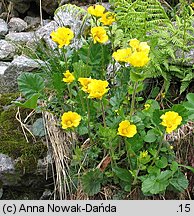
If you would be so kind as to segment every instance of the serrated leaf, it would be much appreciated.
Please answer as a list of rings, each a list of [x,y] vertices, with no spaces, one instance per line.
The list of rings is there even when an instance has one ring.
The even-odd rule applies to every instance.
[[[83,188],[84,192],[86,193],[90,196],[92,196],[100,192],[101,184],[103,179],[103,175],[100,171],[99,169],[93,169],[95,170],[91,170],[82,176],[81,181]]]
[[[13,103],[18,106],[25,108],[34,109],[37,107],[37,103],[38,99],[40,96],[39,92],[38,94],[35,94],[31,96],[28,100],[25,101],[27,102],[22,103],[18,101],[14,101],[11,103]]]
[[[44,88],[44,81],[42,77],[37,74],[31,73],[23,73],[17,78],[19,90],[23,93],[26,98],[30,98],[33,95],[41,92]]]
[[[162,171],[160,174],[160,175],[157,176],[157,180],[163,181],[167,180],[172,176],[173,172],[170,170],[164,170],[166,171]]]
[[[181,173],[179,173],[174,176],[173,177],[170,181],[170,183],[174,188],[180,192],[182,192],[188,187],[189,183],[184,174],[180,172]]]
[[[180,94],[181,94],[186,90],[190,83],[191,82],[182,82],[181,85],[180,90]]]
[[[165,191],[168,185],[169,185],[169,181],[168,180],[162,181],[158,181],[158,179],[156,178],[157,177],[152,175],[150,176],[143,181],[142,186],[142,192],[145,194],[158,194]]]

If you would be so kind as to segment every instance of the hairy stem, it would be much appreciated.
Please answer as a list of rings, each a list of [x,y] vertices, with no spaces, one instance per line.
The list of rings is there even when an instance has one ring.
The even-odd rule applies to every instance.
[[[136,91],[138,86],[138,82],[136,81],[134,85],[134,87],[132,97],[131,105],[130,114],[130,118],[131,118],[134,112],[135,104]]]

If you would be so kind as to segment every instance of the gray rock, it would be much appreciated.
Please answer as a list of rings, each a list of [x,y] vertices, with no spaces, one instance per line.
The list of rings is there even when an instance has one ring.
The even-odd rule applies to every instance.
[[[3,81],[3,91],[6,92],[13,92],[17,91],[17,77],[23,72],[29,72],[37,69],[41,67],[41,64],[43,64],[43,62],[39,60],[36,61],[27,57],[22,55],[23,56],[18,56],[18,57],[14,59],[4,72]]]
[[[5,71],[8,67],[10,64],[9,62],[0,62],[0,75],[3,75]]]
[[[9,33],[10,32],[20,32],[24,31],[27,27],[27,23],[23,20],[19,18],[14,17],[12,18],[11,18],[8,24]]]
[[[4,174],[2,173],[13,172],[14,168],[14,162],[11,158],[4,154],[1,154],[0,152],[0,175]]]
[[[74,38],[72,41],[70,46],[72,47],[79,48],[82,46],[82,41],[83,40],[79,39],[79,35],[84,32],[84,30],[90,26],[90,20],[85,17],[83,22],[83,17],[87,15],[87,13],[85,9],[78,7],[74,5],[66,4],[68,5],[64,5],[57,9],[55,14],[54,19],[59,26],[69,26],[74,33]]]
[[[5,39],[12,42],[17,45],[17,44],[19,45],[23,45],[27,43],[28,42],[33,42],[35,40],[34,33],[35,32],[19,32],[17,33],[10,33],[6,35]]]
[[[41,23],[40,17],[36,17],[26,16],[24,19],[25,22],[27,23],[28,27],[26,28],[30,29],[34,29],[40,26],[40,21]]]
[[[62,7],[58,8],[54,17],[54,19],[59,26],[66,26],[70,27],[72,31],[73,31],[75,35],[78,35],[80,32],[82,26],[83,28],[83,22],[82,20],[84,15],[88,14],[87,13],[84,9],[81,9],[81,8],[74,5],[73,5],[67,4],[69,5],[60,6]],[[87,21],[86,22],[87,24]]]
[[[57,47],[56,43],[53,42],[50,37],[51,32],[55,30],[59,27],[57,23],[54,21],[52,21],[50,22],[44,26],[39,28],[35,33],[35,37],[38,41],[39,40],[43,39],[51,48],[55,48]]]
[[[3,35],[3,37],[7,34],[8,30],[8,27],[6,22],[2,19],[0,19],[0,37],[2,37]]]
[[[14,182],[13,178],[10,178],[10,175],[13,175],[15,171],[14,164],[15,166],[15,163],[13,159],[8,156],[4,154],[1,154],[0,152],[0,180],[3,184],[4,185],[12,185]]]
[[[13,45],[5,40],[0,40],[0,60],[9,60],[13,58],[15,53],[15,49],[14,45]]]
[[[193,48],[189,51],[184,53],[184,60],[183,65],[185,66],[192,67],[194,64],[194,48]],[[176,60],[180,61],[182,58],[183,54],[182,50],[177,50],[175,54],[176,58]],[[175,62],[175,64],[179,64],[179,62]]]
[[[52,195],[52,192],[50,190],[46,189],[43,193],[41,197],[40,196],[40,200],[49,200]]]

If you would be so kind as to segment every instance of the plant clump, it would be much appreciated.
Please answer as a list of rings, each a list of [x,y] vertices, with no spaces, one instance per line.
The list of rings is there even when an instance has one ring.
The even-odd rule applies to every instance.
[[[80,189],[87,196],[98,196],[102,189],[113,186],[121,192],[128,198],[134,191],[138,191],[140,197],[146,198],[157,195],[162,195],[167,192],[182,193],[188,188],[189,182],[185,174],[193,170],[192,164],[179,161],[176,156],[176,152],[169,141],[165,137],[175,132],[181,127],[194,119],[194,93],[188,93],[184,101],[177,103],[168,100],[170,81],[174,76],[181,77],[176,73],[171,72],[178,69],[171,62],[170,58],[175,59],[176,47],[171,46],[172,32],[176,33],[178,30],[173,27],[172,22],[158,0],[134,1],[119,1],[111,1],[115,7],[114,11],[107,11],[103,6],[98,4],[88,7],[88,12],[83,18],[83,23],[87,18],[90,23],[90,29],[87,34],[81,34],[82,46],[76,48],[71,46],[73,33],[69,26],[59,27],[50,37],[59,45],[56,49],[48,51],[51,55],[47,56],[47,63],[39,74],[23,73],[18,79],[18,85],[21,92],[26,99],[25,103],[17,103],[18,106],[49,112],[57,122],[56,127],[60,128],[63,133],[69,135],[69,139],[61,142],[71,142],[71,156],[56,158],[56,167],[59,163],[68,165],[68,170],[58,170],[61,182],[66,182],[60,185],[64,192],[68,187],[70,196],[75,198]],[[144,94],[147,89],[147,81],[159,77],[163,80],[163,85],[154,97],[155,86],[148,94]],[[181,47],[186,46],[186,35],[187,29],[185,24],[185,34],[183,38],[179,38],[182,42]],[[53,149],[56,150],[59,137],[55,136],[56,142],[52,138]],[[63,27],[68,34],[60,34],[56,33]],[[182,12],[179,18],[186,22],[186,15]],[[53,38],[54,33],[60,40]],[[136,25],[134,25],[134,16],[136,19]],[[191,10],[189,6],[184,10]],[[107,72],[111,66],[111,73]],[[60,42],[67,39],[69,42]],[[180,92],[186,89],[181,87]],[[160,31],[165,31],[163,36]],[[33,81],[33,86],[28,84]],[[188,70],[185,75],[190,74]],[[61,153],[57,151],[56,155]]]

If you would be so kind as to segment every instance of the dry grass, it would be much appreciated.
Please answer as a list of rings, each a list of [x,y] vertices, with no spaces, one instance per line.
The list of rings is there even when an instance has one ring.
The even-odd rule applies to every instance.
[[[75,189],[75,186],[72,181],[69,172],[70,169],[69,164],[72,154],[72,145],[71,138],[70,134],[66,133],[59,127],[57,122],[58,122],[55,116],[48,112],[44,112],[44,119],[48,137],[48,148],[50,148],[52,153],[52,158],[54,162],[54,165],[53,176],[55,188],[54,193],[54,199],[73,199],[73,189]]]

